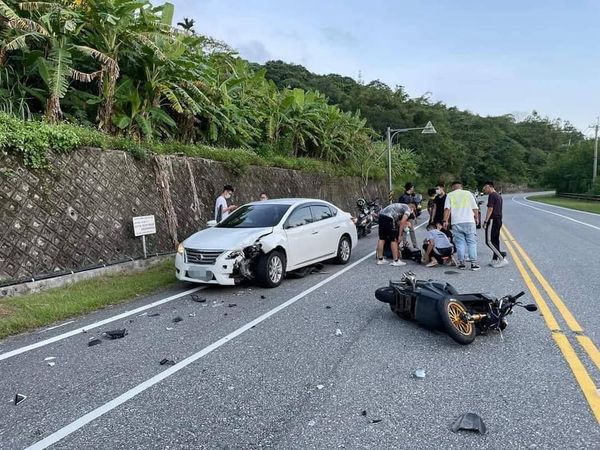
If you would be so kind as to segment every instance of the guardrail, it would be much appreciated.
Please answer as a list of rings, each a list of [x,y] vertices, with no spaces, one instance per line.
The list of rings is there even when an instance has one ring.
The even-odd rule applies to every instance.
[[[569,193],[557,193],[556,195],[559,197],[571,198],[576,199],[583,200],[596,201],[600,201],[600,195],[579,194]]]

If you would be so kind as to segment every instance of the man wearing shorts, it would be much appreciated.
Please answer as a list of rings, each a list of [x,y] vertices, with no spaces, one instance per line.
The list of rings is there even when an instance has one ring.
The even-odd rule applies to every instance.
[[[379,212],[379,238],[377,246],[377,264],[380,265],[384,264],[383,254],[386,241],[391,241],[391,246],[393,261],[389,264],[392,266],[403,266],[407,264],[399,259],[399,248],[397,244],[398,238],[403,232],[405,227],[409,226],[408,219],[411,213],[411,209],[407,204],[397,203],[392,203]],[[397,223],[400,229],[396,228]]]

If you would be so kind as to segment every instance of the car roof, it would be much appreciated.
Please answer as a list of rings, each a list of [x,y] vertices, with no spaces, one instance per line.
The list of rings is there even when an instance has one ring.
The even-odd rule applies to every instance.
[[[317,199],[303,198],[285,198],[281,199],[271,199],[262,201],[258,201],[249,203],[250,204],[272,204],[287,205],[291,205],[291,206],[309,202],[317,202],[326,204],[330,205],[330,203],[326,201]]]

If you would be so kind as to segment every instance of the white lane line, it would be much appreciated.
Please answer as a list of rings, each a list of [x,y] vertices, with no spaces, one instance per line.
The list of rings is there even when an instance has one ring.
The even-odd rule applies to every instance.
[[[149,304],[97,322],[89,324],[73,330],[33,344],[26,346],[1,354],[0,355],[0,361],[10,358],[15,356],[53,343],[81,333],[85,330],[89,330],[97,328],[107,324],[130,316],[155,307],[169,302],[206,288],[208,286],[201,286],[186,291],[160,300]]]
[[[71,320],[62,324],[51,327],[41,330],[38,334],[44,333],[48,331],[62,327],[75,322],[75,320]]]
[[[112,410],[153,386],[174,374],[203,357],[284,309],[290,306],[314,291],[352,269],[364,261],[374,256],[375,252],[371,252],[362,258],[278,306],[201,350],[131,389],[105,404],[86,414],[68,425],[29,447],[25,450],[42,450],[56,443],[101,416]]]
[[[516,203],[522,206],[523,206],[543,212],[549,214],[557,216],[571,221],[597,230],[600,230],[600,227],[584,222],[572,218],[567,216],[550,211],[520,202],[513,197],[512,196],[512,200]]]
[[[530,203],[541,204],[548,207],[561,209],[567,211],[594,216],[596,217],[600,217],[600,214],[592,212],[577,210],[572,208],[568,208],[550,204],[541,202],[537,202],[529,199],[529,196],[524,196],[523,199]]]

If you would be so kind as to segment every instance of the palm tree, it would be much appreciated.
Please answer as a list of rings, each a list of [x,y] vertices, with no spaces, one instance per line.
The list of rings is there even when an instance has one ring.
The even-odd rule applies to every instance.
[[[184,17],[183,22],[179,22],[176,24],[186,31],[195,34],[195,32],[193,28],[196,20],[192,19],[185,18]]]

